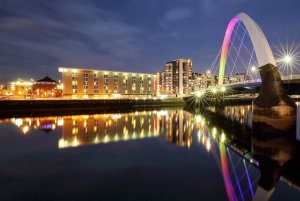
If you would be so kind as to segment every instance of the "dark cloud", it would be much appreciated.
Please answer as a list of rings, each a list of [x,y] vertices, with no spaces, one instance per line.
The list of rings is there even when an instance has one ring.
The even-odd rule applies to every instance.
[[[169,1],[153,0],[149,1],[129,0],[53,0],[49,1],[31,0],[1,0],[0,9],[0,68],[4,70],[0,75],[0,79],[5,81],[18,77],[33,77],[37,79],[47,74],[59,79],[58,66],[75,66],[134,71],[155,72],[162,69],[165,61],[181,57],[188,57],[193,59],[194,69],[198,71],[204,71],[212,63],[219,50],[227,24],[231,17],[240,12],[246,12],[258,22],[273,45],[279,38],[286,36],[286,32],[282,33],[282,28],[287,27],[291,30],[300,30],[298,20],[300,16],[299,10],[300,2],[296,0],[268,0],[264,1],[256,0],[175,0]]]

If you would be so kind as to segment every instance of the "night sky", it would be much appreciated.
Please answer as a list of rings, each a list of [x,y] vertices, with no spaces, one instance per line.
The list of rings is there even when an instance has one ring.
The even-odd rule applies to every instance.
[[[276,46],[280,40],[286,41],[287,36],[300,43],[300,0],[146,0],[0,0],[0,82],[12,80],[19,78],[30,78],[39,79],[47,75],[59,80],[58,66],[68,66],[114,70],[154,73],[163,69],[164,63],[169,60],[180,58],[191,58],[193,62],[193,69],[200,72],[209,68],[220,48],[228,21],[239,12],[244,12],[251,16],[261,27],[272,46]]]

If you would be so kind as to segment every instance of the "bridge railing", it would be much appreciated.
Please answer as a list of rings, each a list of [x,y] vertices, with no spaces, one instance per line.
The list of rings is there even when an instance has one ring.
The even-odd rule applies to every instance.
[[[227,83],[222,85],[223,86],[227,87],[226,86],[238,85],[242,85],[252,83],[261,83],[261,79],[256,79],[252,80],[246,80],[238,82]]]
[[[291,75],[281,76],[282,80],[289,80],[300,79],[300,74],[295,74]]]
[[[261,79],[260,78],[258,79],[250,80],[246,80],[238,82],[227,83],[222,85],[222,86],[226,86],[224,87],[228,86],[241,85],[253,83],[261,83]],[[281,76],[282,81],[283,80],[291,80],[300,79],[300,74],[293,74],[295,75],[291,75]]]
[[[222,85],[222,87],[226,87],[242,85],[252,84],[256,84],[261,83],[261,79],[259,77],[258,79],[248,80],[241,81],[237,82],[226,83]],[[284,80],[293,80],[300,79],[300,74],[295,74],[293,75],[281,76],[281,79]],[[200,90],[203,91],[205,93],[206,91],[210,91],[214,88],[218,88],[221,86],[213,85],[215,86],[211,86],[205,89]]]

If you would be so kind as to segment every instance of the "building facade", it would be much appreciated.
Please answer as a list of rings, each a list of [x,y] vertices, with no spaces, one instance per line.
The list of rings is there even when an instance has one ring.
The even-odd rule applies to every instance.
[[[110,71],[90,69],[69,68],[63,67],[59,67],[59,72],[62,73],[63,95],[66,98],[79,98],[77,99],[86,98],[140,98],[151,97],[156,94],[156,75],[152,74],[125,72]]]
[[[61,97],[62,93],[62,89],[59,87],[61,86],[60,83],[55,80],[51,79],[51,78],[47,76],[42,79],[36,81],[32,86],[31,91],[31,95],[38,98],[46,98]]]
[[[7,89],[7,87],[6,83],[0,83],[0,90],[5,89]]]
[[[166,63],[165,66],[165,70],[161,72],[159,72],[157,76],[158,76],[157,84],[158,94],[174,95],[178,96],[189,95],[192,91],[192,63],[191,59],[176,59],[178,60],[173,60]]]
[[[212,86],[216,86],[218,82],[218,77],[210,73],[212,72],[208,71],[205,73],[199,73],[193,72],[192,75],[192,91],[195,92],[206,89]]]
[[[8,83],[7,89],[11,91],[14,98],[18,98],[19,97],[23,98],[29,95],[30,95],[32,86],[34,83],[34,81],[32,80],[27,81],[19,79],[20,80],[9,82]]]
[[[251,78],[248,77],[246,73],[238,73],[240,74],[236,74],[231,77],[230,76],[229,83],[239,82],[242,82],[246,80],[250,80]]]

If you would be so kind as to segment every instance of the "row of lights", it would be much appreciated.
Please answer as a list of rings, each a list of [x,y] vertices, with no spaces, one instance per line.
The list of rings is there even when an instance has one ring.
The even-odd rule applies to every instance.
[[[209,92],[211,92],[213,94],[221,93],[225,93],[227,91],[226,87],[223,86],[219,88],[215,87],[214,87],[210,89],[209,88]],[[195,95],[197,98],[201,98],[204,94],[205,96],[206,91],[199,91],[195,93]]]

